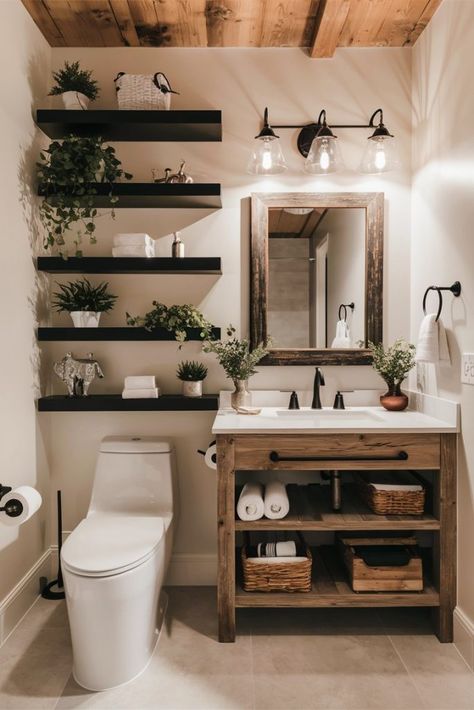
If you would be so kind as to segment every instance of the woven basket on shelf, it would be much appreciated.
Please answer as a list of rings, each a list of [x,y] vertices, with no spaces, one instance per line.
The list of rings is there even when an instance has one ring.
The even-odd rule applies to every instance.
[[[422,515],[424,511],[425,497],[425,487],[418,491],[408,491],[398,490],[394,491],[380,490],[376,489],[372,483],[383,483],[396,484],[411,483],[415,482],[420,485],[420,480],[413,475],[413,480],[409,481],[391,472],[382,472],[384,473],[364,474],[354,474],[359,494],[374,513],[381,515]]]
[[[241,556],[243,575],[243,589],[248,592],[311,592],[312,557],[310,549],[306,546],[306,560],[295,562],[269,563],[264,560],[250,563],[246,553],[246,547],[242,546]]]
[[[115,79],[117,98],[119,109],[124,110],[170,110],[171,94],[178,92],[173,91],[167,79],[163,73],[158,72],[153,75],[136,75],[120,72]]]

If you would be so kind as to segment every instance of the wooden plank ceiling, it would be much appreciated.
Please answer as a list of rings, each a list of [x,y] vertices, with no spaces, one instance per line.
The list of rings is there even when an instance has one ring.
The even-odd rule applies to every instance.
[[[413,45],[443,0],[21,0],[51,46],[84,47],[150,46],[155,47],[306,47],[312,57],[331,57],[337,47],[397,47]]]

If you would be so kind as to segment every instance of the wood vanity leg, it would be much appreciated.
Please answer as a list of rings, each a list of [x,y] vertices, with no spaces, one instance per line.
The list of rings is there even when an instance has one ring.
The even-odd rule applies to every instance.
[[[217,437],[218,508],[217,512],[218,524],[218,587],[217,591],[218,603],[218,637],[220,642],[235,642],[235,636],[235,511],[234,441],[231,436],[222,435]]]
[[[453,614],[456,602],[456,560],[457,556],[456,533],[457,518],[456,513],[457,465],[457,436],[453,434],[441,434],[440,470],[435,482],[434,511],[440,521],[440,532],[434,534],[433,557],[433,564],[434,580],[440,595],[440,607],[433,610],[434,619],[437,636],[441,642],[453,642]]]

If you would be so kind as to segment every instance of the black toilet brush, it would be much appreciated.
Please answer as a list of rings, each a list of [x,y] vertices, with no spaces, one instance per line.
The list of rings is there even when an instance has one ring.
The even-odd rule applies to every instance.
[[[61,567],[62,530],[62,514],[61,491],[57,491],[57,531],[58,553],[58,569],[57,578],[46,584],[41,591],[41,596],[46,599],[54,600],[63,599],[65,598],[63,579]],[[53,587],[57,589],[57,591],[53,591]]]

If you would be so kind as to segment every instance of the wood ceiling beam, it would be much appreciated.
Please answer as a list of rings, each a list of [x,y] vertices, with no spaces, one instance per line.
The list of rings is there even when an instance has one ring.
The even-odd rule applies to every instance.
[[[50,46],[55,47],[66,46],[67,44],[61,32],[53,18],[44,4],[41,0],[21,0],[26,9],[46,39]]]
[[[339,39],[348,16],[351,4],[351,0],[321,0],[319,6],[315,24],[315,29],[313,43],[310,49],[310,56],[313,58],[328,58],[332,57],[338,45]]]
[[[125,46],[140,46],[140,42],[138,37],[128,1],[126,0],[109,0],[111,8],[116,20],[118,28]]]

